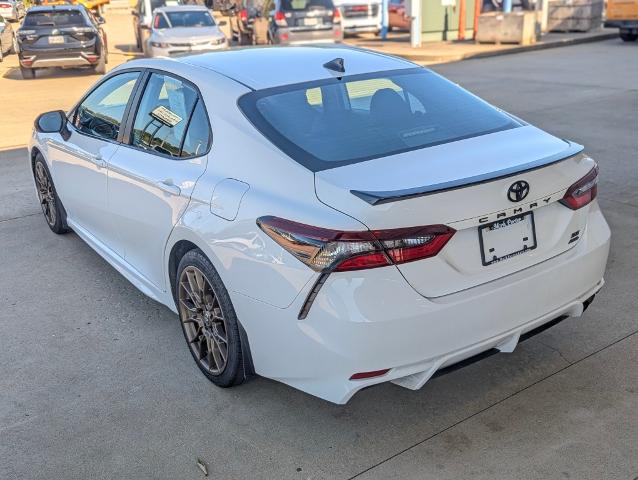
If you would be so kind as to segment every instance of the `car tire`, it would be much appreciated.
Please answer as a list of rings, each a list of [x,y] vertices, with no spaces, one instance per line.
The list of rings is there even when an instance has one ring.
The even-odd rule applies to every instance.
[[[38,153],[33,164],[33,174],[39,201],[48,226],[55,234],[63,234],[69,231],[66,220],[66,212],[58,196],[47,165],[42,155]]]
[[[99,59],[97,64],[93,67],[95,73],[98,74],[102,75],[106,73],[106,52],[102,52],[102,54]]]
[[[251,370],[248,349],[242,347],[241,329],[229,295],[219,275],[210,261],[198,248],[187,252],[179,263],[175,280],[175,296],[182,328],[189,349],[198,367],[211,382],[220,387],[225,388],[241,384],[245,379]]]
[[[625,42],[632,42],[637,40],[638,39],[638,35],[637,34],[627,33],[620,33],[620,38]]]
[[[21,74],[23,79],[31,79],[35,78],[35,69],[30,68],[26,68],[21,66],[20,68]]]

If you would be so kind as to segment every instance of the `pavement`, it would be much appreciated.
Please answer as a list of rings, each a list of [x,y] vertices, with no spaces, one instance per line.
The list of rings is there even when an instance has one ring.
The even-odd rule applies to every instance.
[[[611,29],[601,28],[588,32],[575,32],[553,33],[544,34],[536,43],[528,45],[508,44],[502,43],[498,44],[476,43],[472,40],[456,41],[424,42],[421,47],[411,47],[409,32],[390,32],[386,40],[383,40],[371,33],[345,39],[349,44],[383,53],[402,57],[422,65],[429,65],[453,62],[474,58],[480,58],[574,45],[600,41],[618,37],[618,29]]]
[[[222,390],[209,383],[198,370],[187,350],[176,315],[141,294],[74,234],[56,236],[49,231],[39,211],[22,148],[0,152],[0,378],[0,476],[3,480],[98,479],[204,479],[196,463],[198,458],[207,464],[210,479],[527,479],[630,480],[638,477],[638,305],[636,274],[638,270],[638,167],[636,163],[638,112],[636,45],[611,41],[442,65],[434,69],[493,103],[557,135],[583,143],[600,164],[599,199],[614,234],[604,288],[582,318],[571,318],[518,346],[514,353],[497,355],[433,380],[416,393],[388,383],[359,392],[346,406],[333,405],[267,379],[255,378],[238,388]]]

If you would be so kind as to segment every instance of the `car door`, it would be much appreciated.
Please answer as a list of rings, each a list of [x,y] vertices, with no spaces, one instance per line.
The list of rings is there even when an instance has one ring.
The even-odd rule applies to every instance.
[[[109,162],[108,188],[108,207],[119,236],[120,247],[125,253],[125,260],[149,281],[160,289],[164,289],[164,249],[170,233],[189,203],[191,194],[197,180],[204,171],[211,139],[209,122],[205,107],[197,89],[191,84],[177,77],[158,72],[148,72],[136,111],[132,113],[127,130],[127,141]]]
[[[66,210],[69,221],[85,230],[98,240],[109,247],[113,246],[113,234],[107,210],[107,162],[119,148],[120,128],[133,90],[140,75],[140,71],[131,71],[115,75],[102,82],[89,93],[72,112],[70,124],[71,136],[66,141],[58,134],[53,135],[47,139],[49,157],[56,189]]]

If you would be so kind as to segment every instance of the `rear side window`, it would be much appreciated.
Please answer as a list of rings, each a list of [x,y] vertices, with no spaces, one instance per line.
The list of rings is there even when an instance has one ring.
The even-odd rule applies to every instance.
[[[466,91],[428,70],[418,68],[330,79],[252,92],[241,97],[239,105],[256,127],[277,146],[294,159],[313,171],[317,171],[495,132],[520,126],[515,120]]]
[[[73,120],[74,125],[79,132],[108,140],[116,140],[118,135],[126,107],[136,82],[139,76],[139,72],[129,72],[117,75],[107,80],[95,88],[82,102],[77,108]]]
[[[54,27],[79,26],[85,26],[87,22],[81,12],[76,10],[57,10],[59,11],[43,12],[28,12],[23,22],[23,27],[30,27],[30,28],[43,26]]]
[[[194,110],[187,130],[185,134],[181,155],[183,157],[193,157],[202,155],[207,152],[210,142],[210,130],[207,115],[201,100],[198,101]]]
[[[132,139],[131,143],[137,147],[173,157],[182,157],[182,143],[198,99],[198,95],[195,89],[178,79],[170,76],[154,73],[150,76],[135,117]],[[189,149],[197,149],[196,143],[191,143]],[[204,119],[207,130],[208,122]]]

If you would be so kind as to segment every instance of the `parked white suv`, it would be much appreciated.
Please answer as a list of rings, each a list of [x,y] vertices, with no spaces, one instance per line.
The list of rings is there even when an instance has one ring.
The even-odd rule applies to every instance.
[[[382,13],[382,1],[333,0],[334,5],[340,9],[342,18],[342,25],[344,33],[349,34],[363,32],[377,32],[381,29]]]

